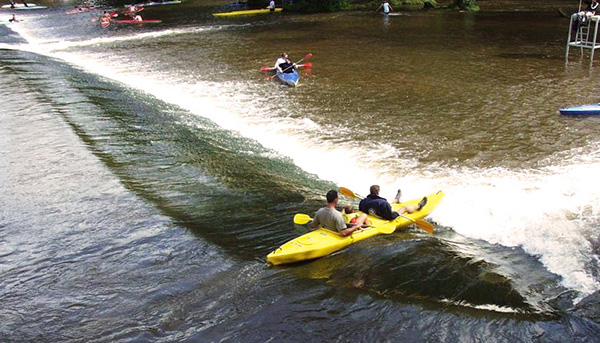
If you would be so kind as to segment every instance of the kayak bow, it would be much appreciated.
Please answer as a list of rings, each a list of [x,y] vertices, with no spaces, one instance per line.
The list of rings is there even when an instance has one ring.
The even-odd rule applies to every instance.
[[[286,72],[282,73],[278,71],[277,71],[276,75],[279,80],[285,84],[289,85],[290,86],[295,87],[299,81],[300,76],[298,72],[295,69],[291,71],[293,72]]]
[[[587,104],[578,106],[574,106],[561,109],[560,108],[560,113],[564,115],[596,115],[600,114],[600,103],[595,103],[593,104]]]
[[[263,9],[245,10],[226,12],[218,13],[213,13],[213,16],[222,17],[234,16],[249,15],[262,14],[266,14],[271,12],[269,8],[268,8]],[[274,12],[281,12],[283,8],[275,8]]]

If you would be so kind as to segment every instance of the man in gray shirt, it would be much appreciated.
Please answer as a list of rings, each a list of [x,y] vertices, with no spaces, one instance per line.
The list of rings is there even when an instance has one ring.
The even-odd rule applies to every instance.
[[[346,224],[341,213],[336,210],[338,203],[338,192],[335,190],[331,190],[326,194],[327,201],[327,205],[324,207],[318,210],[311,224],[311,227],[316,228],[322,226],[328,229],[339,232],[341,236],[346,236],[361,228],[367,217],[366,215],[361,215],[353,225]]]

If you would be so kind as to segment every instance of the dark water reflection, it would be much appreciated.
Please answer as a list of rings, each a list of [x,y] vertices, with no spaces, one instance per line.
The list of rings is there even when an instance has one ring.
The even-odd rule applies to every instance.
[[[0,49],[1,73],[5,87],[0,88],[0,185],[0,295],[2,299],[0,340],[17,342],[216,341],[397,341],[594,342],[600,334],[595,294],[575,308],[576,292],[561,285],[561,276],[549,272],[539,259],[524,250],[466,237],[438,224],[435,237],[411,230],[368,240],[316,261],[278,268],[267,266],[263,257],[278,245],[307,231],[290,223],[294,213],[313,213],[332,184],[300,169],[292,160],[207,119],[134,89],[35,54]],[[455,14],[418,12],[384,19],[377,14],[349,13],[231,21],[228,29],[136,42],[134,59],[152,69],[171,58],[170,78],[188,76],[195,81],[225,82],[231,78],[248,86],[235,91],[255,93],[273,119],[300,118],[346,130],[317,132],[323,141],[377,144],[387,141],[423,166],[496,167],[527,169],[571,148],[589,149],[598,121],[556,117],[556,109],[567,102],[594,98],[594,78],[580,77],[594,71],[576,66],[563,67],[563,20],[544,13]],[[303,78],[303,87],[293,90],[255,81],[257,65],[293,42],[295,55],[316,52],[314,73]],[[131,57],[130,43],[115,42],[112,59]],[[184,10],[170,14],[181,27],[199,22]],[[296,106],[282,107],[271,100],[284,94]],[[85,53],[107,50],[103,45],[80,48]],[[253,47],[261,57],[239,58]],[[195,58],[174,59],[173,51]],[[386,168],[404,170],[391,160]]]

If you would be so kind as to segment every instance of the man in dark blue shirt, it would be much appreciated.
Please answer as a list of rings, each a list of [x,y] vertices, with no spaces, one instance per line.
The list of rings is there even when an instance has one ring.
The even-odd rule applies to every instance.
[[[392,211],[391,205],[388,203],[386,199],[379,196],[380,187],[377,185],[370,186],[370,194],[365,198],[360,201],[359,206],[360,211],[388,220],[393,220],[404,213],[412,213],[421,209],[427,202],[427,197],[424,197],[417,206],[404,206],[397,211]]]

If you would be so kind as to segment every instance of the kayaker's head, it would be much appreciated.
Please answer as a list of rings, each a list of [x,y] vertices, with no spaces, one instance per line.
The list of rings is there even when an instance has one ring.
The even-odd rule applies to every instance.
[[[330,190],[326,195],[326,197],[328,204],[337,203],[338,197],[338,192],[335,190]]]
[[[344,213],[346,214],[350,214],[355,212],[354,209],[355,208],[351,205],[346,205],[343,210]]]
[[[372,185],[370,188],[370,194],[372,195],[376,195],[378,196],[380,191],[380,187],[377,185]]]
[[[281,54],[281,58],[282,57],[286,59],[288,59],[288,54],[284,52],[284,53]]]

